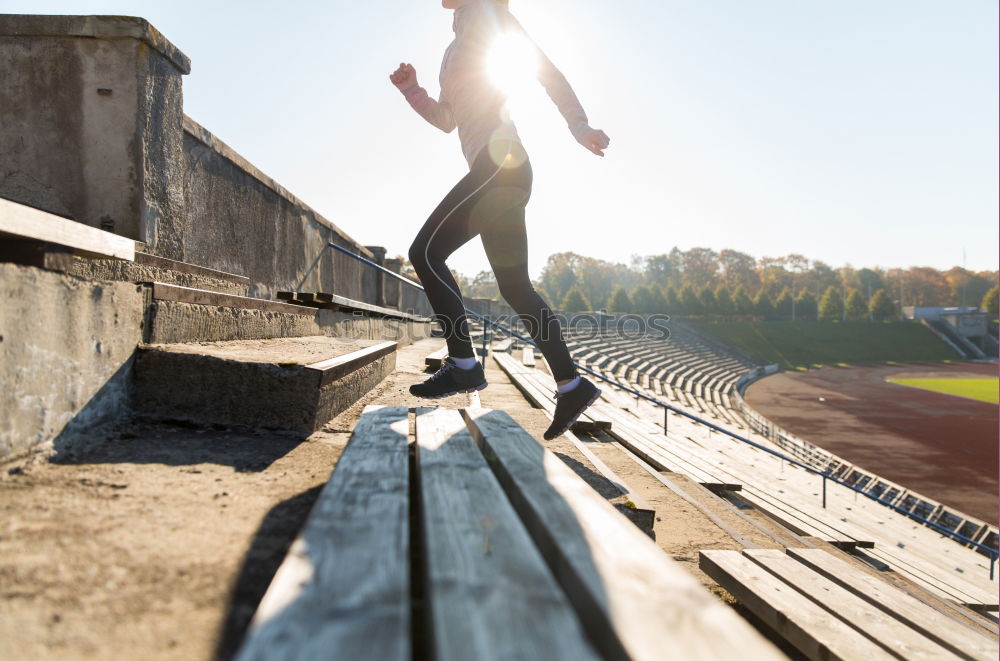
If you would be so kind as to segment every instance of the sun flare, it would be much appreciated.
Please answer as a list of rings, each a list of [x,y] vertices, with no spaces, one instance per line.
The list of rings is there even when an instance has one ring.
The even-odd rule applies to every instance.
[[[536,49],[532,43],[520,34],[507,33],[498,37],[487,55],[487,74],[494,85],[507,95],[509,102],[523,96],[537,76],[538,62]]]

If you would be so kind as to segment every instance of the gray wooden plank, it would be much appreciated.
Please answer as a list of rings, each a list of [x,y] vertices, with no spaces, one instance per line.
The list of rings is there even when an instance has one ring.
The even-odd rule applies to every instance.
[[[936,660],[947,661],[962,658],[839,585],[777,549],[744,549],[744,555],[819,605],[893,654],[905,659],[932,661]]]
[[[596,647],[608,659],[630,658],[638,661],[669,658],[692,659],[730,659],[735,658],[774,659],[785,658],[737,615],[722,604],[562,462],[558,457],[544,448],[504,412],[481,409],[462,412],[501,485],[561,583]]]
[[[820,549],[787,549],[788,555],[831,580],[962,657],[970,659],[994,660],[1000,656],[1000,646],[995,638],[957,622],[932,607],[885,582],[856,569],[846,562]]]
[[[24,205],[0,197],[0,233],[56,244],[72,248],[88,256],[107,257],[133,261],[135,257],[135,240],[95,228],[76,221],[64,218]]]
[[[522,350],[522,363],[526,366],[533,368],[535,367],[535,362],[534,349],[530,346],[525,345]]]
[[[425,356],[425,365],[435,370],[440,368],[448,355],[448,347],[446,345]]]
[[[516,515],[471,436],[460,413],[456,410],[419,408],[416,419],[417,458],[424,557],[425,594],[429,600],[434,654],[438,660],[597,659],[568,601]]]
[[[346,354],[307,365],[305,369],[319,372],[319,380],[320,386],[324,386],[348,374],[397,350],[398,346],[395,341],[386,341]]]
[[[767,571],[736,551],[707,550],[699,552],[699,567],[729,592],[741,603],[808,658],[815,661],[842,660],[878,661],[891,659],[895,657],[840,620],[832,617],[828,612]]]
[[[330,479],[317,500],[303,530],[277,572],[252,621],[248,635],[237,657],[241,661],[279,659],[326,659],[334,651],[342,659],[388,659],[411,661],[409,533],[408,408],[367,406],[363,412]]]

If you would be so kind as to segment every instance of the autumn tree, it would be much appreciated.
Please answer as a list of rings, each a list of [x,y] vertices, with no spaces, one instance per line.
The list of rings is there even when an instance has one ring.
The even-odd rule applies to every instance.
[[[774,315],[774,306],[770,297],[766,290],[761,289],[753,301],[753,310],[755,314],[763,319],[771,319]]]
[[[709,315],[717,313],[717,308],[715,296],[713,291],[710,287],[706,286],[698,292],[698,298],[703,315]]]
[[[844,303],[841,294],[837,288],[830,286],[825,291],[820,301],[818,311],[820,320],[829,321],[833,321],[842,320],[844,313]]]
[[[583,294],[578,287],[574,286],[567,293],[562,302],[561,311],[568,313],[576,313],[586,311],[591,309],[590,305]]]
[[[628,313],[632,312],[632,304],[625,289],[621,286],[617,286],[614,290],[609,300],[607,307],[608,312],[617,314]]]
[[[795,316],[796,320],[804,320],[813,321],[817,320],[818,308],[817,301],[814,295],[808,290],[802,290],[796,298]]]
[[[721,284],[715,289],[714,294],[717,313],[725,317],[729,317],[735,313],[734,303],[729,290],[725,285]]]
[[[727,287],[734,291],[738,287],[742,286],[745,290],[755,291],[760,285],[759,275],[756,270],[756,260],[748,254],[733,250],[727,249],[721,251],[718,256],[718,261],[721,269],[723,281]]]
[[[643,314],[650,314],[660,311],[656,309],[656,302],[653,288],[645,285],[640,285],[633,289],[630,295],[632,306],[632,312]]]
[[[786,287],[782,291],[775,304],[776,314],[780,319],[787,320],[791,320],[793,315],[794,300],[790,288]]]
[[[868,308],[870,315],[874,320],[881,321],[894,318],[896,314],[895,305],[884,289],[878,289],[871,297]]]
[[[747,290],[742,286],[738,286],[733,295],[734,310],[737,315],[750,315],[753,311],[753,302],[747,293]]]
[[[665,311],[668,314],[682,314],[682,310],[679,293],[675,287],[668,287],[664,289]]]
[[[998,286],[994,285],[984,296],[981,303],[981,308],[982,308],[995,317],[998,315]]]
[[[847,320],[856,321],[864,319],[868,312],[868,307],[864,298],[858,289],[851,289],[845,302],[845,315]]]
[[[679,295],[680,309],[682,314],[692,316],[701,314],[702,311],[699,298],[693,287],[689,284],[683,287]]]

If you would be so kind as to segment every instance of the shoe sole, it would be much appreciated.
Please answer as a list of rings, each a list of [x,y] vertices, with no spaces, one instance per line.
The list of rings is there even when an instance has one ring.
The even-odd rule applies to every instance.
[[[597,401],[603,392],[598,388],[594,396],[583,406],[577,412],[559,432],[554,434],[550,437],[546,436],[544,440],[552,440],[567,432],[572,426],[587,409]]]
[[[434,395],[421,395],[410,392],[411,395],[425,399],[439,399],[462,393],[470,393],[483,390],[490,384],[484,381],[483,383],[475,387],[467,389],[461,389]]]

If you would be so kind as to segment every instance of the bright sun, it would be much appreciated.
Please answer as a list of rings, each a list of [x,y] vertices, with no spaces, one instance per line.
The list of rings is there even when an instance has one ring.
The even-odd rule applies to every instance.
[[[538,64],[536,49],[531,42],[520,34],[507,33],[498,37],[489,52],[487,62],[488,75],[492,82],[507,95],[509,101],[514,101],[519,97],[523,97],[526,91],[530,89],[537,76]]]

